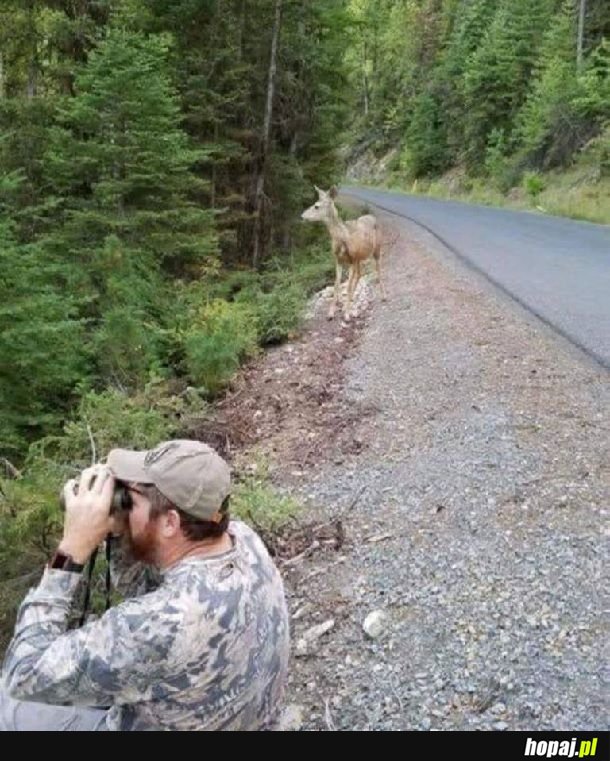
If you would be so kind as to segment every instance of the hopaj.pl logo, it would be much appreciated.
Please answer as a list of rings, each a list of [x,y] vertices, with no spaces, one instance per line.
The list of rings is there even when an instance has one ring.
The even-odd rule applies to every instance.
[[[595,757],[598,738],[594,737],[589,740],[579,740],[575,737],[570,740],[559,741],[557,740],[541,740],[537,741],[528,737],[526,741],[524,755],[529,756],[547,757],[562,756],[570,758],[575,757],[581,758],[586,757]]]

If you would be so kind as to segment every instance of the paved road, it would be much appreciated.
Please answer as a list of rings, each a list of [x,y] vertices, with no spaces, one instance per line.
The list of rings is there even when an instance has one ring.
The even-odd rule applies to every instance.
[[[344,186],[342,192],[421,224],[459,256],[531,311],[603,365],[610,369],[610,226],[589,223],[525,212],[520,212],[349,186]]]

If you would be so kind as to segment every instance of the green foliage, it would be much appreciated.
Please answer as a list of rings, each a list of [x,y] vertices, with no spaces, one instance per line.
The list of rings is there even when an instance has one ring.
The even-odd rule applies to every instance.
[[[485,162],[484,166],[487,174],[496,177],[501,177],[506,168],[506,153],[507,151],[505,133],[502,129],[493,129],[488,138],[485,157]]]
[[[244,474],[237,482],[231,500],[231,514],[264,531],[276,531],[284,527],[296,518],[302,508],[299,502],[289,495],[282,494],[270,485],[268,465],[266,461],[260,458],[257,462],[253,464],[251,472]]]
[[[406,143],[408,154],[408,169],[413,177],[438,173],[446,167],[446,137],[441,115],[441,107],[438,99],[435,94],[426,90],[421,93],[415,102],[412,120],[407,132]]]
[[[258,292],[240,294],[240,298],[249,298],[256,312],[257,328],[261,345],[277,343],[294,336],[300,326],[307,296],[327,284],[334,269],[332,260],[325,245],[323,249],[309,248],[303,250],[300,256],[292,257],[290,261],[277,257],[269,261],[261,278]]]
[[[575,115],[572,102],[578,91],[577,72],[572,48],[575,35],[575,22],[573,10],[566,2],[562,11],[551,25],[543,41],[536,74],[527,98],[516,120],[515,137],[519,147],[517,158],[525,164],[551,166],[558,163],[565,163],[574,148],[571,144],[574,138],[573,129]]]
[[[264,345],[278,343],[292,336],[300,325],[302,313],[305,303],[304,293],[296,283],[285,287],[278,285],[270,293],[261,293],[255,303],[259,341]]]
[[[202,387],[208,395],[215,395],[228,383],[236,371],[242,359],[253,354],[257,345],[257,327],[253,310],[247,305],[235,302],[231,303],[220,300],[215,300],[210,303],[198,306],[189,313],[187,325],[182,334],[185,356],[185,365],[189,376],[198,387]]]
[[[9,185],[3,184],[1,191],[1,204],[15,225],[14,232],[19,242],[31,242],[41,230],[45,229],[46,218],[48,211],[44,206],[48,202],[45,186],[44,158],[48,148],[50,136],[50,129],[54,122],[55,114],[54,105],[47,100],[37,99],[0,98],[0,170],[5,179],[11,176],[20,178],[20,182]]]
[[[166,436],[192,431],[205,412],[203,399],[220,393],[240,365],[260,345],[281,340],[297,331],[307,293],[327,282],[332,264],[327,245],[311,254],[311,242],[322,239],[299,222],[315,182],[327,185],[337,180],[341,165],[337,150],[349,118],[350,93],[343,58],[348,21],[347,0],[283,3],[269,146],[263,162],[262,152],[274,7],[268,0],[176,0],[98,0],[76,4],[51,0],[5,0],[0,9],[0,347],[0,457],[0,573],[8,581],[0,586],[0,629],[9,627],[12,608],[55,539],[59,523],[57,489],[64,479],[91,460],[91,432],[99,457],[112,445],[147,446]],[[244,270],[251,261],[255,190],[261,170],[264,197],[260,272]]]
[[[36,246],[17,243],[10,223],[0,215],[0,352],[2,359],[0,366],[0,453],[10,457],[17,456],[32,439],[54,429],[74,399],[73,386],[87,375],[87,356],[82,352],[83,324],[77,313],[78,303],[70,293],[63,293],[54,283],[52,270],[46,267]],[[7,178],[0,186],[0,192],[17,187],[18,183]]]
[[[40,438],[30,446],[23,468],[23,477],[0,479],[0,488],[3,495],[0,520],[8,521],[0,533],[6,540],[5,549],[9,549],[13,539],[19,539],[19,547],[28,544],[32,552],[47,550],[60,519],[57,499],[61,485],[93,462],[102,460],[113,447],[147,448],[173,435],[178,429],[180,414],[185,413],[185,402],[171,399],[159,381],[151,383],[142,393],[131,397],[119,391],[88,392],[82,397],[77,412],[65,425],[62,434]],[[5,560],[0,547],[0,569]]]
[[[356,109],[362,109],[353,128],[354,160],[364,145],[372,155],[380,144],[384,155],[393,149],[397,158],[388,168],[397,180],[429,179],[449,169],[454,177],[466,173],[462,186],[484,177],[488,185],[505,193],[520,184],[524,171],[569,167],[580,149],[601,132],[610,115],[610,16],[604,0],[588,0],[585,8],[582,65],[577,63],[577,32],[579,4],[571,0],[468,0],[398,0],[394,2],[351,0],[350,7],[355,27],[347,54],[352,88],[357,95]]]
[[[139,264],[131,263],[142,274],[149,268],[163,268],[173,274],[192,276],[202,274],[216,249],[211,213],[198,205],[206,186],[189,171],[193,165],[204,158],[204,151],[193,149],[180,125],[179,101],[171,85],[167,68],[168,38],[112,29],[106,38],[90,56],[88,63],[77,76],[78,95],[66,101],[60,110],[57,127],[52,130],[52,143],[47,157],[49,179],[55,193],[64,199],[64,225],[49,241],[49,247],[67,246],[83,261],[85,251],[103,247],[111,235],[124,246],[123,256],[141,260]]]
[[[182,293],[179,312],[187,317],[177,322],[175,342],[186,347],[186,368],[191,382],[199,384],[201,380],[201,366],[207,364],[204,356],[199,361],[201,347],[205,345],[211,363],[216,367],[220,350],[221,334],[224,329],[229,341],[225,347],[228,371],[207,390],[216,393],[229,380],[238,364],[239,356],[249,356],[253,350],[252,336],[259,346],[280,342],[295,335],[300,326],[307,296],[327,285],[334,272],[334,265],[326,243],[322,246],[309,246],[291,257],[277,256],[268,261],[263,272],[241,269],[202,284],[194,284]],[[202,344],[201,328],[196,328],[197,339],[192,342],[191,335],[193,324],[202,322],[206,325],[205,332],[207,337]],[[215,311],[221,311],[228,325],[221,327]],[[248,325],[249,333],[239,327],[244,323]],[[214,312],[214,319],[210,321],[208,311]],[[218,370],[212,370],[212,375],[216,376]]]
[[[31,445],[20,472],[4,467],[0,473],[0,605],[0,648],[6,639],[12,625],[15,608],[27,588],[36,582],[40,574],[40,569],[59,540],[62,522],[58,499],[63,484],[93,462],[102,460],[113,447],[147,448],[175,435],[181,426],[181,417],[201,410],[202,403],[198,398],[172,397],[166,384],[157,380],[149,383],[143,391],[134,396],[110,390],[99,393],[91,391],[84,394],[77,409],[60,434],[39,439]]]
[[[537,172],[527,172],[523,178],[523,187],[527,194],[535,201],[536,199],[544,189],[544,181]]]
[[[323,242],[319,244],[315,243],[311,245],[302,247],[290,257],[288,261],[284,258],[276,258],[269,263],[267,270],[267,279],[272,286],[275,282],[281,287],[283,279],[287,279],[290,283],[297,284],[305,295],[309,295],[325,287],[334,274],[335,270],[334,259],[330,254],[326,231],[324,231]],[[344,218],[350,218],[345,213]]]

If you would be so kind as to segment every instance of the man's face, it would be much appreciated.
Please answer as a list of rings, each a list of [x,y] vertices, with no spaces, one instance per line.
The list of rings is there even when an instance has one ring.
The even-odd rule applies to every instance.
[[[141,486],[132,483],[128,487],[133,502],[133,506],[129,513],[126,536],[134,559],[147,564],[155,564],[158,556],[158,518],[150,518],[151,503],[146,495],[141,491]]]

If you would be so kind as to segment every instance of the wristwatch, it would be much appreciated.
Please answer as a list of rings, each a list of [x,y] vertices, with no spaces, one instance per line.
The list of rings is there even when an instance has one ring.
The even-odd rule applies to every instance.
[[[48,564],[48,568],[62,570],[70,572],[80,573],[84,568],[84,564],[75,563],[70,555],[65,554],[57,550],[51,559]]]

